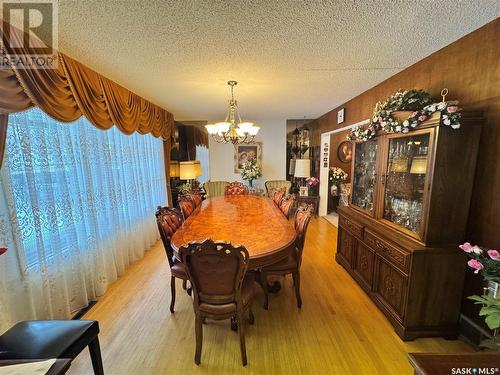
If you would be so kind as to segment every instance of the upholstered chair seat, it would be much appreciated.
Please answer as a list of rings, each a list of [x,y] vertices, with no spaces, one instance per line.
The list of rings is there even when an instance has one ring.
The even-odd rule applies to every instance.
[[[15,325],[2,335],[0,337],[0,360],[31,359],[67,358],[74,359],[85,347],[89,347],[93,367],[95,375],[100,375],[104,374],[98,337],[99,329],[98,321],[82,320],[41,320],[39,321],[23,321]]]
[[[296,195],[294,194],[288,194],[287,196],[282,199],[279,206],[282,212],[288,220],[290,216],[292,209],[294,206],[296,199]]]
[[[268,197],[272,197],[273,194],[275,190],[279,189],[283,189],[284,190],[284,194],[288,194],[290,189],[292,185],[291,181],[283,180],[269,180],[265,182],[266,192],[268,196]]]
[[[203,187],[206,193],[207,198],[219,196],[224,196],[226,187],[229,183],[230,182],[224,181],[209,181],[204,183]]]

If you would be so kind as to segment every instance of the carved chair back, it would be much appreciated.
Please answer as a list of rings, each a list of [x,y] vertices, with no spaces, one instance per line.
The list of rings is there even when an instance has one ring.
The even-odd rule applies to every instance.
[[[288,218],[290,217],[290,213],[292,208],[293,207],[296,200],[296,195],[294,194],[289,194],[284,198],[282,200],[280,205],[280,209],[287,219]]]
[[[186,220],[192,213],[195,209],[196,207],[194,201],[186,194],[187,195],[183,195],[179,196],[178,201],[180,209],[182,213],[183,220]]]
[[[296,246],[296,251],[297,261],[300,268],[307,229],[313,210],[313,205],[306,205],[298,208],[295,214],[294,227],[297,235],[295,244]]]
[[[186,195],[187,197],[193,201],[195,208],[199,206],[201,203],[203,199],[201,194],[199,190],[194,190],[187,194]]]
[[[275,204],[279,207],[283,198],[285,194],[285,189],[281,188],[276,188],[273,193],[273,197],[272,197]]]
[[[203,186],[207,197],[223,196],[225,193],[225,189],[229,182],[225,181],[207,181],[209,182],[205,182]]]
[[[192,242],[185,247],[181,247],[179,251],[182,262],[185,266],[193,288],[194,296],[194,304],[195,310],[202,303],[214,305],[218,305],[234,303],[241,305],[241,289],[243,280],[248,266],[249,254],[245,247],[241,246],[233,246],[229,243],[223,242],[216,242],[209,239],[200,242]]]
[[[173,235],[182,224],[181,213],[177,209],[168,207],[163,207],[159,206],[155,214],[158,228],[170,267],[174,266],[173,265],[173,250],[171,246],[171,239]]]
[[[240,182],[236,182],[236,181],[228,184],[225,189],[225,195],[247,195],[249,192],[248,187],[243,184]]]

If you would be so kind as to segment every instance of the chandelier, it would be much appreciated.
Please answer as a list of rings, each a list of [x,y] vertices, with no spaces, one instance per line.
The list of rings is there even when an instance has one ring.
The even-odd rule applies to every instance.
[[[222,143],[226,143],[230,142],[234,144],[248,143],[252,143],[260,128],[261,127],[257,126],[250,122],[242,122],[238,109],[237,102],[234,98],[233,90],[235,85],[237,85],[237,81],[229,81],[227,82],[231,89],[231,98],[229,101],[229,106],[227,115],[224,122],[219,122],[214,124],[210,124],[205,126],[208,132],[216,142]]]

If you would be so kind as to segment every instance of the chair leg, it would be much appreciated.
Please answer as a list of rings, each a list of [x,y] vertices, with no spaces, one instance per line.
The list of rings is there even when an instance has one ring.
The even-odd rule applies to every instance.
[[[240,339],[240,347],[242,359],[242,363],[245,367],[247,364],[246,348],[245,339],[244,318],[244,313],[239,311],[237,319],[238,327],[238,331]]]
[[[265,310],[268,310],[268,302],[269,304],[268,297],[268,287],[267,274],[263,273],[261,273],[261,283],[264,293],[264,306],[263,306]]]
[[[174,276],[171,276],[171,297],[170,312],[173,313],[174,313],[174,308],[176,295],[175,278]]]
[[[202,323],[204,319],[197,314],[196,313],[195,320],[195,328],[196,342],[195,361],[196,365],[199,365],[201,361],[202,342],[203,340],[203,323]]]
[[[94,340],[90,342],[89,346],[88,344],[91,360],[94,372],[95,375],[104,375],[104,373],[101,355],[100,347],[98,339],[97,335]]]
[[[255,320],[254,315],[252,310],[252,306],[253,302],[254,301],[250,302],[250,305],[248,309],[249,311],[249,324],[252,325],[253,325]]]
[[[301,308],[302,303],[300,291],[300,272],[294,272],[293,274],[293,278],[295,289],[297,304],[298,308]]]

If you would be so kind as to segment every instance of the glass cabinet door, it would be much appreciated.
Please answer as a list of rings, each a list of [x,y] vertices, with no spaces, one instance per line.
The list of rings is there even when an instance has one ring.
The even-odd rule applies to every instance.
[[[390,138],[388,140],[388,151],[385,179],[383,218],[421,237],[423,230],[423,209],[424,205],[426,177],[428,170],[428,162],[429,148],[431,132],[421,134]]]
[[[378,144],[376,139],[364,142],[355,144],[355,151],[352,194],[351,204],[366,211],[372,215],[374,211],[374,201],[376,181]]]

